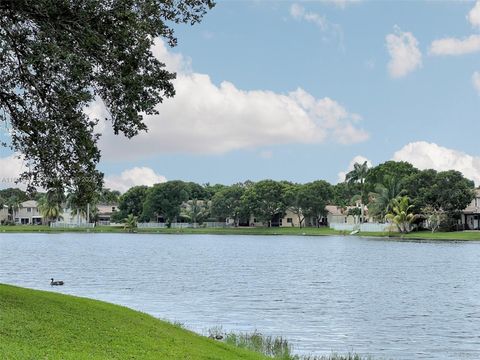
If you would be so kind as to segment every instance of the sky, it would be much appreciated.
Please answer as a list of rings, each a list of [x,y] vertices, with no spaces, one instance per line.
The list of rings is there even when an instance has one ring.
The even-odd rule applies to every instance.
[[[480,186],[480,1],[369,1],[365,0],[295,1],[253,1],[220,1],[196,26],[174,25],[179,45],[172,50],[159,38],[151,51],[172,70],[177,72],[175,97],[158,106],[160,114],[145,118],[149,131],[130,140],[112,134],[109,124],[100,124],[102,159],[99,167],[105,174],[106,186],[123,192],[131,186],[178,179],[200,183],[217,183],[230,184],[247,180],[275,179],[304,183],[322,178],[336,184],[355,163],[366,161],[373,166],[391,159],[408,161],[420,168],[457,169]],[[11,155],[3,154],[0,163],[4,177],[14,177],[19,164]],[[100,100],[87,110],[93,117],[104,111]]]

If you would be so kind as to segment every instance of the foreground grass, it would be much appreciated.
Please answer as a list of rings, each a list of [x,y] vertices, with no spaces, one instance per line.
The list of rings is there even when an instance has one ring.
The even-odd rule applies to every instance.
[[[267,359],[263,355],[200,336],[174,325],[156,319],[148,315],[119,306],[98,301],[46,292],[26,289],[0,284],[0,359],[7,359],[177,359],[220,360],[237,359],[254,360]]]
[[[225,343],[244,349],[246,349],[260,353],[265,355],[272,359],[279,360],[371,360],[371,357],[363,357],[354,353],[343,354],[317,355],[296,355],[292,353],[292,348],[287,339],[280,337],[266,336],[256,331],[252,333],[225,333],[220,326],[209,330],[210,336],[216,337],[220,335]]]

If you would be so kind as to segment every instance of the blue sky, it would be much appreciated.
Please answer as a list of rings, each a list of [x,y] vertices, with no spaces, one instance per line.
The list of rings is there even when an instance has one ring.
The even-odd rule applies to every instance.
[[[122,190],[133,184],[179,179],[195,181],[199,183],[225,183],[268,178],[305,182],[320,179],[336,182],[353,161],[367,159],[374,165],[391,159],[407,160],[422,168],[432,167],[440,170],[456,168],[480,184],[480,2],[468,1],[331,1],[219,1],[198,26],[175,26],[180,45],[171,50],[160,44],[159,59],[170,57],[169,68],[180,71],[176,98],[159,106],[160,117],[149,120],[150,133],[132,142],[106,135],[103,146],[105,156],[100,165],[106,176],[108,185]]]

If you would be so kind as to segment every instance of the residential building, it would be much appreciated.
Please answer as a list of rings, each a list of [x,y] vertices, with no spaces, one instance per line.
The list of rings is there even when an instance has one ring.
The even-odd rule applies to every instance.
[[[480,230],[480,188],[475,190],[475,197],[469,205],[462,211],[461,220],[465,230]]]
[[[33,200],[28,200],[21,203],[19,209],[13,213],[15,224],[30,225],[40,225],[44,223],[43,219],[38,209],[38,205],[37,201]]]
[[[101,204],[97,206],[97,224],[102,225],[110,225],[111,219],[112,214],[118,209],[118,204]]]

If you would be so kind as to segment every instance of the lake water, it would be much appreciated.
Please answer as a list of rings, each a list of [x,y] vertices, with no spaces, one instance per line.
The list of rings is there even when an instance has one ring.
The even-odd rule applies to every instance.
[[[480,359],[480,242],[410,242],[350,237],[320,237],[120,234],[0,234],[0,282],[99,299],[128,306],[164,319],[182,322],[186,327],[201,333],[214,326],[238,332],[257,330],[266,334],[283,336],[290,340],[298,353],[324,354],[353,351],[384,359]],[[65,286],[51,288],[48,283],[51,276],[65,281]]]

